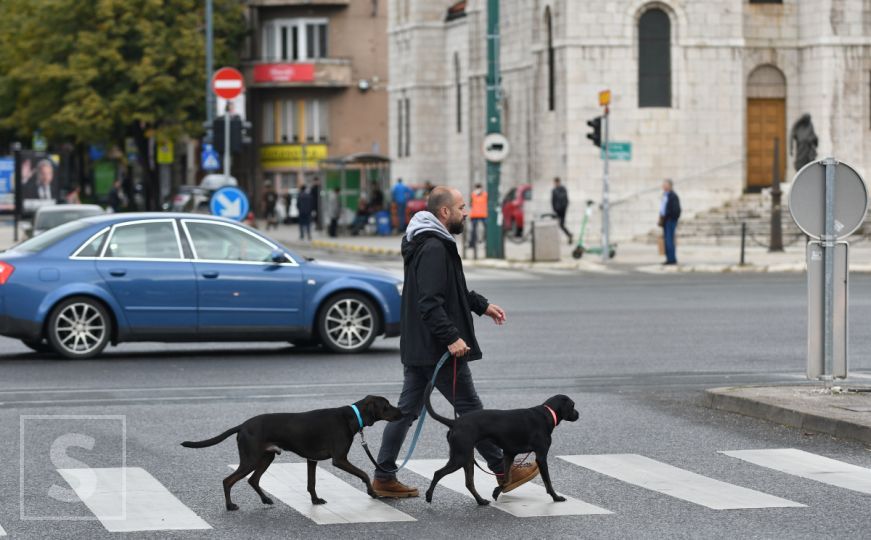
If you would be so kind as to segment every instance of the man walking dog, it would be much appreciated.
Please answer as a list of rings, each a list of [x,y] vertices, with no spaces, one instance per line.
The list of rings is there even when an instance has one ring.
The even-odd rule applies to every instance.
[[[453,235],[461,234],[468,213],[461,192],[439,185],[429,195],[426,211],[416,213],[409,224],[401,248],[404,261],[404,288],[402,296],[400,353],[404,371],[404,382],[398,405],[404,417],[388,424],[384,431],[373,488],[377,496],[395,498],[418,497],[418,489],[401,483],[391,471],[397,470],[396,460],[408,430],[418,415],[424,402],[424,393],[439,360],[447,349],[456,361],[456,378],[454,382],[453,366],[448,365],[438,373],[435,386],[453,405],[459,415],[483,409],[482,404],[476,392],[468,362],[483,357],[475,337],[471,313],[490,316],[497,325],[505,323],[505,311],[482,296],[467,289],[462,264]],[[504,476],[502,451],[490,441],[482,441],[476,447],[501,483]],[[533,465],[514,466],[510,476],[511,483],[503,486],[503,491],[509,491],[538,475],[538,466]]]

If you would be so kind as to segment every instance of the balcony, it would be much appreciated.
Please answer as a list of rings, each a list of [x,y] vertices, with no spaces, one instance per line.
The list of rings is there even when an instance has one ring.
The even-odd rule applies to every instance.
[[[352,86],[351,63],[350,59],[329,58],[331,59],[319,59],[303,62],[279,61],[281,60],[269,61],[262,60],[245,62],[243,66],[243,73],[245,77],[247,87],[254,88],[278,88],[307,87],[341,88]]]
[[[350,0],[249,0],[247,2],[250,6],[261,7],[276,7],[299,6],[304,6],[308,7],[313,6],[344,6],[346,7],[350,5]]]

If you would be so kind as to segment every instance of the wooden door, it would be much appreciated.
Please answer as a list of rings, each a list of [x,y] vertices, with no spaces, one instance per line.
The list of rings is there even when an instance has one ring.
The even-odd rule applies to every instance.
[[[786,162],[786,147],[785,100],[781,98],[772,99],[750,98],[747,104],[747,138],[746,191],[758,191],[762,188],[771,186],[774,166],[774,138],[779,139],[779,165],[781,181],[785,180]]]

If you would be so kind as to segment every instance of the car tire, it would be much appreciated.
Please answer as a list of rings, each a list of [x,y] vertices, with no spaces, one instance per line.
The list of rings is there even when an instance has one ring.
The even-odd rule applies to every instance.
[[[22,340],[23,344],[32,350],[39,353],[43,353],[54,352],[54,347],[44,339],[39,339],[37,340]]]
[[[52,310],[48,320],[47,333],[48,341],[57,353],[67,358],[74,359],[84,359],[94,357],[101,353],[108,344],[112,333],[112,320],[106,308],[99,302],[93,299],[85,297],[72,297],[61,302]]]
[[[380,313],[371,300],[360,293],[344,292],[329,298],[323,305],[319,312],[318,323],[319,335],[323,344],[333,352],[350,354],[360,352],[369,348],[376,337],[380,327]]]

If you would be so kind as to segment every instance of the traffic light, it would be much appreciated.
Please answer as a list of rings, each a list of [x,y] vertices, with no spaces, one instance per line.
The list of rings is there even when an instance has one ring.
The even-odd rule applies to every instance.
[[[591,140],[593,144],[597,147],[601,147],[601,123],[603,117],[599,116],[587,121],[587,125],[591,127],[592,131],[585,136]]]
[[[242,130],[243,124],[239,116],[233,115],[230,119],[230,153],[239,153],[242,148]],[[215,150],[220,154],[224,154],[225,119],[224,115],[214,119],[212,127],[213,131],[213,145]]]

